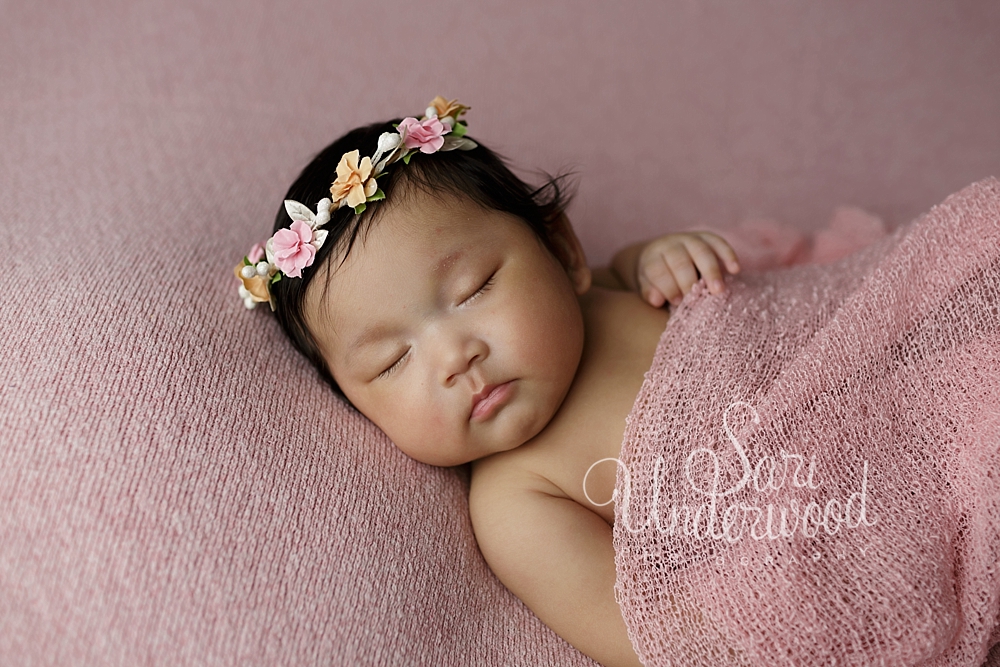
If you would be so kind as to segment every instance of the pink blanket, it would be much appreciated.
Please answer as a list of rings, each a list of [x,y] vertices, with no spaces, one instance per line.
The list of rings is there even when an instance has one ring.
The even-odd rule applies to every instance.
[[[840,260],[728,277],[729,293],[714,297],[699,283],[669,320],[627,423],[615,490],[616,593],[633,645],[645,665],[865,665],[973,666],[982,664],[1000,632],[1000,180],[991,178],[965,188],[920,218]]]

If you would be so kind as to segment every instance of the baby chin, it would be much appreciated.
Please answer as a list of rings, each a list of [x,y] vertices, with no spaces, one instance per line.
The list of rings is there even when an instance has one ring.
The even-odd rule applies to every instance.
[[[533,395],[530,381],[513,380],[508,385],[501,400],[487,408],[483,414],[473,415],[470,419],[470,436],[484,443],[486,451],[480,456],[513,450],[526,443],[543,431],[558,410],[561,400],[555,402],[552,397]]]

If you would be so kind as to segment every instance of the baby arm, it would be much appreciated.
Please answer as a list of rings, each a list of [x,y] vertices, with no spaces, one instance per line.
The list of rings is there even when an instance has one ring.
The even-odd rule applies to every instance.
[[[649,241],[634,244],[620,250],[614,257],[610,269],[628,291],[637,291],[645,301],[658,308],[668,301],[676,306],[699,279],[699,274],[705,278],[711,293],[718,294],[724,291],[721,262],[730,273],[738,273],[740,269],[735,252],[723,238],[710,232],[693,232],[668,234]]]
[[[481,552],[495,575],[550,628],[570,644],[605,667],[643,667],[631,644],[614,590],[616,578],[613,528],[595,513],[571,499],[554,495],[522,483],[482,485],[474,482],[469,497],[470,516]],[[737,651],[728,646],[725,636],[705,619],[700,610],[684,602],[691,597],[684,588],[664,592],[673,610],[690,627],[700,630],[672,646],[680,664],[748,664]],[[707,646],[704,640],[708,637],[714,638]]]
[[[499,491],[494,487],[489,491],[470,494],[470,512],[480,550],[496,576],[549,627],[577,649],[607,667],[641,667],[630,641],[614,592],[615,566],[611,527],[598,515],[569,498],[557,497],[540,490],[521,487]]]

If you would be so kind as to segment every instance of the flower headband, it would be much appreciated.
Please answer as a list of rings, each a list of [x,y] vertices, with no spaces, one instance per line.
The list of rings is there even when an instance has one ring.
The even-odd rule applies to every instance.
[[[366,209],[366,203],[386,198],[376,181],[390,165],[400,160],[407,165],[416,151],[428,154],[456,149],[469,150],[478,147],[475,142],[466,137],[467,125],[458,119],[470,108],[437,95],[432,101],[421,119],[407,117],[394,127],[398,131],[382,133],[374,156],[359,159],[359,150],[353,150],[343,155],[336,169],[337,176],[330,189],[331,196],[318,202],[316,212],[296,201],[284,200],[286,212],[293,221],[289,228],[280,229],[264,244],[256,243],[234,271],[241,282],[239,293],[247,309],[254,309],[259,302],[269,302],[272,312],[276,306],[269,286],[284,277],[301,278],[301,270],[312,264],[316,253],[325,242],[328,232],[320,228],[329,222],[334,209],[349,205],[358,216]]]

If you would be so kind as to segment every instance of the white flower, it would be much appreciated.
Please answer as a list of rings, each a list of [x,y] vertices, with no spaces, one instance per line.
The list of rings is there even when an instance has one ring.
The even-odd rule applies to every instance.
[[[376,155],[395,149],[399,144],[401,140],[399,133],[394,133],[386,132],[379,136],[378,145],[378,151]]]
[[[380,135],[378,142],[378,148],[372,160],[375,165],[374,174],[380,174],[402,142],[402,136],[398,133],[386,132]]]
[[[317,205],[317,212],[314,220],[311,226],[314,230],[328,223],[331,217],[330,212],[332,201],[328,198],[323,198]]]

